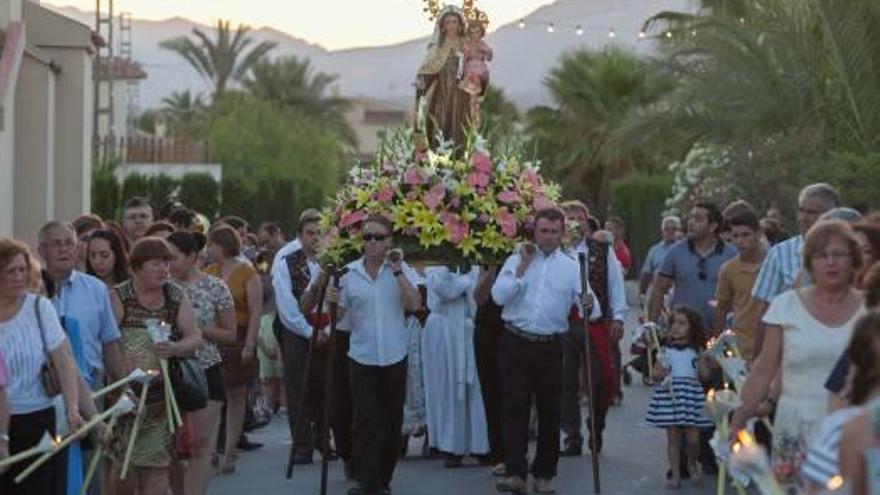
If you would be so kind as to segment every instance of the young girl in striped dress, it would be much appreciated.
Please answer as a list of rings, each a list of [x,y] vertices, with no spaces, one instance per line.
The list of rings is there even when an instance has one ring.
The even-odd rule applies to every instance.
[[[651,373],[656,383],[661,383],[656,387],[647,411],[647,423],[667,430],[667,454],[672,475],[665,485],[670,489],[681,488],[680,463],[682,436],[687,447],[687,463],[691,479],[696,483],[700,477],[698,458],[700,428],[712,427],[712,422],[704,411],[705,396],[700,381],[709,371],[703,364],[704,357],[700,354],[703,348],[705,335],[700,315],[692,310],[679,307],[674,312],[667,340]]]

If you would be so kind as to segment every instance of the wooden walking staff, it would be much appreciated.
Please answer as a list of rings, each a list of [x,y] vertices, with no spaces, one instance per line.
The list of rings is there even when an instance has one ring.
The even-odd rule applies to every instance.
[[[329,430],[330,420],[333,404],[332,397],[335,363],[336,334],[338,319],[338,302],[332,300],[329,304],[330,316],[330,327],[326,361],[325,365],[324,400],[322,431],[322,460],[320,494],[326,495],[327,493],[330,448],[329,443]],[[331,266],[331,275],[334,288],[339,290],[342,276],[347,272],[347,268],[337,269]]]
[[[286,470],[286,479],[292,478],[296,450],[298,446],[299,431],[301,430],[303,421],[305,417],[306,406],[308,398],[309,383],[310,379],[313,356],[318,344],[317,340],[321,329],[319,328],[320,324],[313,325],[313,331],[309,343],[309,348],[306,359],[301,391],[295,419],[293,437]],[[317,305],[319,312],[323,305],[326,293],[326,284],[320,290]]]
[[[601,493],[599,466],[597,447],[596,414],[596,398],[593,393],[593,385],[591,349],[591,341],[589,329],[589,319],[592,308],[592,302],[588,291],[589,269],[585,252],[580,252],[578,256],[580,267],[580,271],[582,292],[581,303],[583,314],[583,329],[585,334],[584,345],[585,356],[584,361],[586,379],[590,408],[590,429],[591,441],[589,445],[591,452],[591,457],[593,477],[593,487],[596,494]]]

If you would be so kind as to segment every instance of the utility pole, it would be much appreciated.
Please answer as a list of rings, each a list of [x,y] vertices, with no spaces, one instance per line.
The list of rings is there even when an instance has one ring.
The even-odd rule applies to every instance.
[[[93,64],[94,107],[93,118],[93,157],[101,163],[105,163],[116,156],[115,137],[113,127],[114,122],[113,101],[113,84],[114,28],[113,0],[107,0],[106,9],[103,0],[95,0],[95,32],[103,40],[103,44],[99,44]],[[101,146],[102,137],[106,137],[108,144],[105,148],[105,153],[102,153]],[[106,123],[107,136],[101,136],[102,122]]]
[[[132,39],[132,16],[130,11],[120,13],[119,19],[120,49],[119,51],[120,57],[128,66],[133,62]],[[139,109],[139,86],[135,80],[128,80],[126,83],[127,115],[126,130],[127,135],[131,135],[134,127],[134,121],[136,114]]]

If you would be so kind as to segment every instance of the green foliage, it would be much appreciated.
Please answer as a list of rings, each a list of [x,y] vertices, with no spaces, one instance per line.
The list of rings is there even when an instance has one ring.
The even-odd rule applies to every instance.
[[[155,176],[146,176],[139,174],[130,174],[123,179],[121,198],[124,201],[134,196],[141,196],[149,198],[155,210],[160,209],[165,203],[167,199],[174,196],[181,181],[163,175]]]
[[[275,221],[281,223],[288,233],[295,230],[298,217],[302,211],[308,208],[320,208],[325,198],[319,187],[309,179],[299,179],[264,177],[252,182],[226,178],[221,183],[222,196],[221,215],[235,214],[249,219],[256,225],[264,221]]]
[[[880,191],[880,153],[863,154],[847,152],[832,155],[828,163],[821,165],[814,165],[809,175],[812,181],[821,181],[830,183],[838,189],[846,205],[863,210],[868,210],[878,207],[878,191]]]
[[[183,136],[189,135],[194,127],[199,118],[201,118],[206,110],[206,106],[202,100],[200,95],[193,96],[190,90],[180,92],[176,91],[170,95],[162,99],[162,105],[161,113],[165,117],[169,132],[174,135]]]
[[[622,179],[613,181],[611,185],[611,212],[623,218],[626,225],[627,239],[632,253],[635,259],[639,260],[643,259],[651,245],[657,241],[662,217],[664,212],[666,199],[672,188],[673,180],[670,174],[655,173],[638,171],[633,173]]]
[[[105,219],[113,219],[118,217],[117,213],[120,203],[120,185],[114,174],[115,166],[110,165],[95,168],[93,169],[92,178],[92,200],[91,211]]]
[[[187,174],[181,179],[179,189],[178,199],[188,207],[206,215],[209,218],[214,218],[219,208],[219,202],[220,186],[209,173],[198,173],[196,174]]]
[[[314,71],[309,59],[300,59],[294,55],[270,60],[263,60],[253,65],[250,77],[243,82],[244,87],[250,95],[258,99],[279,104],[282,108],[295,110],[334,132],[347,144],[353,147],[357,147],[357,136],[345,118],[345,112],[350,104],[349,100],[336,96],[328,95],[332,84],[338,80],[338,76]]]
[[[491,142],[503,141],[512,138],[521,118],[516,106],[507,98],[502,89],[495,86],[490,85],[485,92],[481,106],[482,132],[483,136]]]
[[[247,35],[250,29],[240,24],[232,34],[229,21],[217,20],[216,36],[213,40],[208,34],[197,28],[193,28],[192,37],[179,37],[161,42],[159,47],[175,52],[185,59],[198,74],[212,85],[215,98],[225,92],[230,82],[242,80],[248,71],[270,51],[277,45],[273,42],[261,42],[248,50],[255,40]]]

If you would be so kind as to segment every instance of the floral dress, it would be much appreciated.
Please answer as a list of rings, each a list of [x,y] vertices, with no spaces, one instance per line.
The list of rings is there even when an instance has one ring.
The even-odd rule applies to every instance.
[[[160,309],[154,310],[143,307],[138,300],[132,281],[129,280],[117,286],[116,290],[124,309],[124,315],[120,325],[121,338],[120,343],[123,356],[132,366],[145,370],[160,370],[159,359],[153,349],[153,343],[147,331],[145,320],[156,319],[167,322],[175,322],[178,308],[184,296],[183,289],[172,283],[166,283],[165,288],[165,305]],[[160,379],[156,379],[150,385],[146,401],[146,408],[137,434],[131,459],[131,467],[168,468],[173,460],[172,437],[168,427],[163,387]],[[114,429],[108,453],[121,467],[135,421],[135,414],[120,416]],[[141,389],[135,384],[132,388],[139,398]]]
[[[232,296],[226,284],[220,279],[211,275],[204,274],[191,284],[181,284],[192,304],[195,318],[200,329],[207,329],[214,327],[217,312],[224,311],[234,307]],[[207,339],[203,339],[203,343],[196,351],[196,355],[203,369],[207,369],[222,362],[221,354],[216,344]]]

